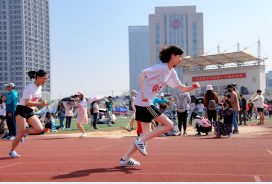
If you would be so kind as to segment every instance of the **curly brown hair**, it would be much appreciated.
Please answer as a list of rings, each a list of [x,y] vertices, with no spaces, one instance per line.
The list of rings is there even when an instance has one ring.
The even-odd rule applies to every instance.
[[[178,46],[173,45],[171,46],[163,46],[160,51],[159,56],[160,60],[164,63],[168,63],[170,60],[172,54],[177,55],[181,55],[185,52]]]

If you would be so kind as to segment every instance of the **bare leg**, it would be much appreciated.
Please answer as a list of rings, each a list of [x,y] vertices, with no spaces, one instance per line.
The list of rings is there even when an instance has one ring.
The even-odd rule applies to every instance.
[[[152,120],[151,126],[151,130],[154,130],[155,128],[155,121]]]
[[[91,128],[95,128],[93,126],[93,121],[91,121]]]
[[[151,128],[150,124],[152,123],[149,123],[141,122],[142,129],[142,133],[139,138],[139,139],[144,136],[151,132]],[[124,157],[121,157],[126,160],[130,158],[138,149],[134,144],[135,143],[133,143],[129,150],[127,152]]]
[[[85,131],[82,125],[77,123],[77,126],[81,132],[85,134]]]
[[[141,141],[145,141],[145,142],[164,133],[170,131],[172,128],[173,130],[173,123],[171,121],[166,115],[163,114],[158,117],[154,119],[156,121],[162,124],[162,126],[159,126],[149,133],[142,138],[140,138]]]
[[[32,116],[32,117],[27,119],[28,124],[32,126],[33,127],[27,128],[26,129],[26,133],[31,134],[35,134],[39,133],[43,131],[43,128],[41,123],[37,116]]]
[[[139,138],[139,140],[147,142],[145,141],[147,141],[164,133],[172,129],[173,128],[173,124],[169,118],[165,115],[163,114],[153,120],[157,121],[163,125],[156,128],[152,131],[151,132],[151,127],[149,123],[141,123],[143,132]],[[133,143],[131,147],[128,151],[123,158],[123,159],[127,159],[131,157],[134,152],[135,154],[135,150],[136,152],[138,148],[137,148]]]
[[[27,133],[29,134],[33,134],[40,133],[43,129],[43,128],[40,121],[37,116],[32,116],[32,117],[27,119],[28,124],[32,126],[33,127],[27,128],[25,128],[26,119],[22,117],[19,115],[17,115],[16,118],[16,123],[18,131],[18,133],[14,140],[13,140],[12,144],[11,151],[14,151],[15,149],[18,145],[23,136]]]
[[[263,125],[264,123],[264,113],[262,112],[260,112],[260,121]]]
[[[130,123],[130,128],[133,128],[134,124],[134,121],[136,120],[132,119]]]
[[[18,145],[20,141],[25,134],[26,133],[26,129],[25,125],[26,123],[26,119],[22,117],[19,115],[17,115],[16,118],[16,124],[18,133],[16,137],[14,139],[12,143],[11,150],[11,151],[15,151],[15,149]]]

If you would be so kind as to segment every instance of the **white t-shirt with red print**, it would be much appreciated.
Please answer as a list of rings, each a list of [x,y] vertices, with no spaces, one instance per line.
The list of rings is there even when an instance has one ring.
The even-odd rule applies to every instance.
[[[170,71],[168,65],[165,63],[160,63],[162,64],[157,64],[153,66],[142,71],[142,72],[146,74],[147,78],[145,81],[144,86],[145,93],[148,99],[148,102],[143,102],[141,98],[141,91],[139,91],[136,97],[135,101],[135,105],[145,107],[153,105],[153,102],[158,93],[167,85],[168,85],[173,88],[182,85],[178,77],[176,72],[173,67]]]
[[[42,97],[41,94],[42,87],[37,87],[34,83],[30,83],[32,84],[27,85],[23,92],[23,95],[18,104],[19,105],[26,106],[25,103],[25,99],[30,99],[32,103],[33,102],[38,102],[41,98]],[[35,107],[31,106],[29,107],[35,109],[33,108]]]

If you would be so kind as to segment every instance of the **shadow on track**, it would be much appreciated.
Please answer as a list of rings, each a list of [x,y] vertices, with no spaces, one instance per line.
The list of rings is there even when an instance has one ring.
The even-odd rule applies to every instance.
[[[3,160],[13,160],[17,158],[7,157],[2,157],[1,159],[0,157],[0,161]]]
[[[125,174],[132,174],[133,172],[134,171],[141,170],[134,167],[127,167],[117,166],[119,167],[109,168],[101,168],[91,169],[75,171],[68,174],[54,176],[53,175],[52,180],[62,179],[75,178],[81,177],[88,176],[92,174],[99,173],[116,172],[123,172]]]

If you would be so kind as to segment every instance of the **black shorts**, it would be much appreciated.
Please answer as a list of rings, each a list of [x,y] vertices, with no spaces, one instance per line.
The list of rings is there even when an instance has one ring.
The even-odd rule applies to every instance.
[[[263,108],[259,108],[258,106],[257,111],[258,112],[263,112]]]
[[[19,115],[24,118],[27,119],[35,115],[34,114],[34,113],[32,108],[26,106],[18,105],[15,112],[15,118],[18,114]]]
[[[149,123],[152,122],[153,119],[156,118],[162,114],[162,111],[154,106],[154,105],[149,106],[145,107],[135,105],[136,109],[136,115],[135,119],[138,121],[145,122]]]

